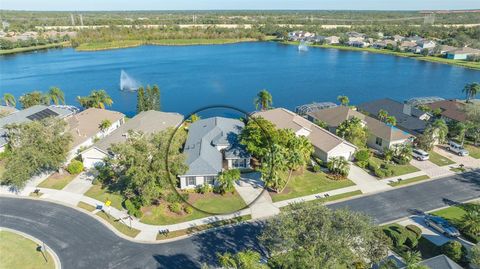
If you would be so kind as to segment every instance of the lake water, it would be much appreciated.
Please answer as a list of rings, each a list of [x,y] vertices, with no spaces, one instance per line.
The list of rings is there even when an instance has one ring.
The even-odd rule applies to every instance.
[[[274,106],[292,109],[299,105],[312,102],[335,101],[338,95],[348,95],[353,104],[384,97],[402,100],[417,96],[439,96],[447,98],[463,98],[461,90],[466,83],[480,80],[480,72],[463,68],[386,55],[330,49],[311,48],[306,52],[299,52],[296,46],[265,42],[202,46],[145,46],[126,49],[92,52],[78,52],[70,48],[4,56],[0,56],[0,93],[10,92],[17,97],[26,92],[34,90],[46,91],[50,86],[58,86],[65,92],[67,103],[76,105],[75,96],[87,95],[92,89],[105,89],[114,99],[113,109],[123,112],[130,116],[136,112],[136,93],[119,91],[120,73],[122,69],[143,84],[158,84],[161,90],[162,110],[187,114],[201,107],[217,104],[231,105],[247,111],[254,110],[253,99],[258,91],[265,88],[273,94]]]

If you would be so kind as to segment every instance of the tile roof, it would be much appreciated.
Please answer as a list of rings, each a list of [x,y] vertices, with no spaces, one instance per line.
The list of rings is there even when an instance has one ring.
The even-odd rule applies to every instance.
[[[253,116],[259,116],[273,123],[277,128],[290,129],[295,132],[304,129],[309,131],[308,137],[313,146],[325,152],[329,152],[334,148],[344,143],[356,148],[356,147],[343,139],[316,125],[304,118],[298,115],[293,112],[283,108],[278,108],[254,113]]]

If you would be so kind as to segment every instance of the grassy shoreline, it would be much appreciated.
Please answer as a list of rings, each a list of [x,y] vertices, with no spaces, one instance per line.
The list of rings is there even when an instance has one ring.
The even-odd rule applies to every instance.
[[[43,45],[37,46],[24,47],[5,50],[0,50],[0,55],[5,55],[18,53],[35,51],[48,49],[55,48],[59,48],[70,47],[71,43],[67,41],[67,42],[56,43]]]
[[[154,40],[150,41],[138,40],[127,40],[106,42],[88,43],[81,44],[75,49],[78,51],[96,51],[118,49],[136,47],[144,45],[172,46],[181,46],[204,45],[214,45],[229,44],[247,42],[254,42],[259,40],[252,38],[243,38],[239,39],[174,39]]]
[[[391,55],[401,57],[431,62],[454,65],[462,67],[476,70],[480,70],[480,63],[476,62],[471,62],[460,60],[455,60],[443,58],[432,56],[425,56],[408,52],[397,52],[390,50],[385,49],[365,48],[361,48],[339,45],[309,45],[309,47],[315,47],[322,48],[343,50],[354,51],[361,51],[374,53],[381,54]],[[300,42],[284,41],[280,41],[279,43],[287,45],[298,45]]]

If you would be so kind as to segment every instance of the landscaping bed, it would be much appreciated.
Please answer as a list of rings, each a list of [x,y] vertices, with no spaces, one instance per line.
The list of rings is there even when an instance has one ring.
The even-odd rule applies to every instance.
[[[55,189],[60,190],[62,189],[76,177],[78,175],[72,175],[65,171],[61,174],[57,172],[53,174],[38,185],[38,187],[45,188]]]
[[[369,171],[375,175],[380,178],[386,178],[399,176],[416,172],[420,171],[419,169],[415,167],[410,164],[402,164],[392,163],[388,164],[383,160],[375,156],[371,156],[369,161],[370,163],[379,167],[382,172],[383,173],[379,173],[379,171],[374,171],[374,169],[369,164],[367,167]],[[386,173],[387,169],[388,170],[392,171],[390,173]]]
[[[303,174],[292,174],[292,177],[285,188],[282,193],[278,193],[270,192],[271,197],[273,202],[281,201],[303,196],[320,193],[332,190],[347,187],[355,185],[353,182],[347,179],[337,180],[330,179],[326,173],[320,172],[313,172],[308,170],[304,170]]]
[[[433,151],[432,150],[429,154],[429,161],[439,166],[445,166],[453,164],[455,164],[455,162],[450,159],[443,156]]]
[[[50,253],[46,252],[46,261],[42,253],[43,252],[37,250],[38,245],[33,241],[13,232],[7,231],[0,231],[0,252],[1,256],[0,261],[0,268],[24,268],[47,269],[51,269],[55,268],[55,263]]]

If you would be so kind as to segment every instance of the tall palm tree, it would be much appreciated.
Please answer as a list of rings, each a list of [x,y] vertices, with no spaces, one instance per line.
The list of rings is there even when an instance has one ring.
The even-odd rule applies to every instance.
[[[474,99],[477,94],[480,93],[480,85],[478,82],[474,82],[472,83],[466,84],[462,91],[462,92],[466,94],[466,102],[468,102],[472,99]]]
[[[60,88],[56,87],[51,87],[48,92],[47,94],[49,99],[56,105],[60,104],[58,103],[65,104],[65,100],[64,93]]]
[[[386,123],[392,126],[395,126],[397,123],[397,121],[395,117],[393,116],[387,116],[385,120]]]
[[[421,257],[420,252],[416,251],[414,252],[407,252],[403,255],[402,259],[403,258],[406,264],[406,269],[422,269],[426,268],[430,268],[419,264],[422,260]]]
[[[348,106],[349,102],[350,102],[348,96],[342,95],[341,95],[337,97],[337,100],[344,106]]]
[[[388,112],[382,109],[380,109],[377,116],[378,116],[378,117],[381,121],[385,121],[388,116]]]
[[[5,93],[3,96],[3,100],[6,106],[10,106],[15,107],[16,105],[16,100],[14,96],[15,95],[13,95],[9,93]]]
[[[87,108],[98,108],[105,109],[105,106],[110,106],[113,104],[113,100],[111,98],[106,92],[105,90],[93,90],[90,94],[89,96],[81,97],[77,97],[78,102],[80,103],[82,107]]]
[[[461,221],[462,228],[470,234],[474,235],[475,236],[480,236],[480,214],[478,211],[472,210],[468,210],[466,214],[462,217],[462,223]]]
[[[260,107],[262,111],[270,109],[273,102],[272,96],[265,88],[258,93],[256,99],[255,97],[254,103],[257,109]]]
[[[433,122],[432,126],[435,130],[437,138],[439,142],[439,143],[443,143],[445,141],[449,130],[447,125],[445,121],[442,119],[438,119]]]

